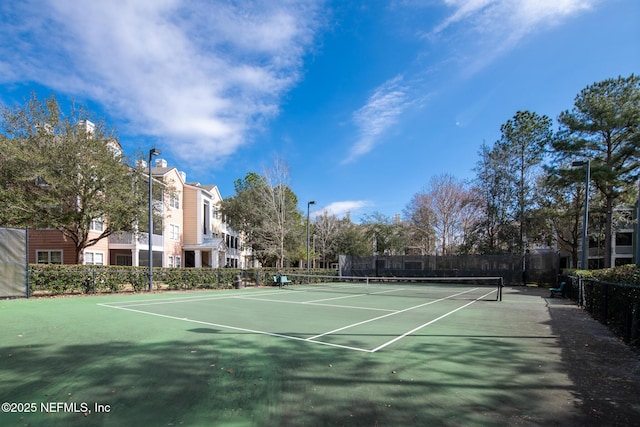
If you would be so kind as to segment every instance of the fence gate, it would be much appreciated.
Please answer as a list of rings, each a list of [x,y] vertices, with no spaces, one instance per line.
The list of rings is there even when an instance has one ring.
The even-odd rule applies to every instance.
[[[28,262],[27,229],[0,228],[0,298],[13,297],[28,297]]]

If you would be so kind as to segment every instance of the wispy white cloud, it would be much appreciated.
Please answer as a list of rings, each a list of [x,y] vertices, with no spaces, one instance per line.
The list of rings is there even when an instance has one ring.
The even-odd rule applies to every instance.
[[[425,81],[430,81],[429,75],[443,68],[449,70],[452,62],[458,63],[463,75],[471,75],[488,65],[502,55],[516,48],[519,42],[529,35],[563,23],[568,19],[584,11],[593,9],[601,0],[454,0],[424,1],[400,0],[393,3],[394,9],[403,8],[410,10],[432,8],[437,2],[447,7],[450,12],[434,28],[425,33],[417,30],[419,36],[429,40],[441,50],[446,50],[446,55],[438,62],[430,62],[427,68],[408,70],[377,87],[364,105],[353,114],[353,120],[358,130],[358,137],[343,163],[349,163],[369,152],[383,140],[383,134],[399,122],[402,114],[412,105],[419,106],[435,94],[437,90],[433,84],[426,85]]]
[[[386,131],[398,122],[400,116],[412,102],[408,93],[409,87],[403,83],[403,76],[396,76],[376,88],[367,100],[366,104],[353,113],[353,121],[358,130],[358,138],[343,163],[349,163],[372,150]]]
[[[471,74],[484,67],[500,56],[516,47],[521,40],[531,34],[561,24],[571,17],[595,7],[601,0],[443,0],[443,3],[451,9],[451,13],[426,36],[432,40],[449,40],[454,42],[455,52],[467,65],[467,73]]]
[[[350,201],[340,201],[334,202],[320,209],[314,213],[314,217],[320,214],[326,213],[329,215],[334,215],[339,218],[343,218],[347,215],[352,215],[356,214],[365,208],[372,206],[372,204],[370,201],[358,200],[354,200]]]
[[[171,144],[170,151],[185,160],[222,159],[247,141],[250,130],[262,121],[277,115],[281,98],[300,78],[303,56],[312,43],[315,32],[320,26],[319,2],[291,0],[280,2],[246,2],[166,0],[139,0],[104,2],[87,2],[74,0],[5,2],[0,11],[6,16],[0,36],[0,83],[32,81],[67,95],[105,105],[110,116],[126,120],[131,128],[126,132],[159,137]]]

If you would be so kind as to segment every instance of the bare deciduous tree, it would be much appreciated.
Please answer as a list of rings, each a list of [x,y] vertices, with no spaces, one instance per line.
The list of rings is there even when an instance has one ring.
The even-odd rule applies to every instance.
[[[287,240],[292,242],[297,239],[293,232],[300,226],[300,214],[297,209],[297,198],[288,185],[289,173],[289,167],[282,159],[276,158],[273,168],[265,172],[266,182],[262,192],[258,193],[263,199],[261,204],[264,208],[266,219],[263,230],[265,241],[269,243],[264,248],[276,257],[278,267],[284,267],[285,251]]]
[[[470,200],[470,192],[465,188],[464,184],[458,181],[450,174],[444,174],[432,178],[427,188],[413,197],[412,202],[407,211],[415,213],[413,219],[421,222],[414,222],[414,226],[430,233],[430,228],[434,231],[436,240],[440,249],[440,253],[444,255],[450,253],[454,247],[462,242],[465,220],[465,216],[470,212],[466,207]]]
[[[222,211],[228,222],[234,229],[245,233],[248,245],[252,247],[254,253],[264,265],[274,262],[276,266],[281,267],[285,266],[286,252],[298,245],[302,235],[300,231],[301,225],[301,215],[297,208],[297,198],[288,185],[288,164],[277,158],[271,170],[266,171],[264,176],[251,172],[243,179],[236,180],[235,185],[236,195],[223,201],[222,206]]]
[[[324,210],[320,215],[316,216],[313,226],[313,233],[317,246],[317,250],[323,263],[326,268],[327,259],[334,254],[338,246],[338,238],[340,234],[340,220],[334,215],[330,215]]]

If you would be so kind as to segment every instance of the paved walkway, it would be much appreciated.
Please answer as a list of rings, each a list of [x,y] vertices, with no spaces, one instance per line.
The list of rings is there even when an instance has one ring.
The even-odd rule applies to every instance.
[[[521,288],[515,287],[513,291],[540,295],[546,301],[550,316],[552,332],[557,335],[562,347],[562,361],[566,365],[568,376],[574,384],[577,394],[576,399],[583,419],[579,422],[584,426],[636,426],[640,424],[640,354],[620,341],[604,326],[570,300],[561,298],[548,298],[549,290],[534,288]]]

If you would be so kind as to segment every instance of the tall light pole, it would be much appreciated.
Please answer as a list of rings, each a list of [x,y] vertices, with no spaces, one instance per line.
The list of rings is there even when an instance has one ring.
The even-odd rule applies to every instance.
[[[572,162],[572,166],[575,167],[586,166],[585,191],[584,213],[583,220],[582,242],[581,267],[584,271],[588,269],[588,236],[587,232],[588,228],[588,220],[589,198],[590,174],[590,159],[580,161],[576,161]]]
[[[638,197],[636,204],[636,219],[635,238],[634,257],[634,261],[636,268],[640,268],[640,182],[639,180]]]
[[[315,201],[309,201],[307,205],[307,273],[309,276],[310,272],[310,261],[309,256],[310,258],[310,205],[312,205],[316,203]]]
[[[152,163],[153,157],[161,154],[160,150],[153,147],[149,152],[149,159],[148,168],[149,174],[148,178],[149,184],[149,198],[148,213],[149,217],[148,244],[148,256],[149,278],[149,289],[150,293],[153,289],[153,260],[152,249],[153,219],[152,181]]]

